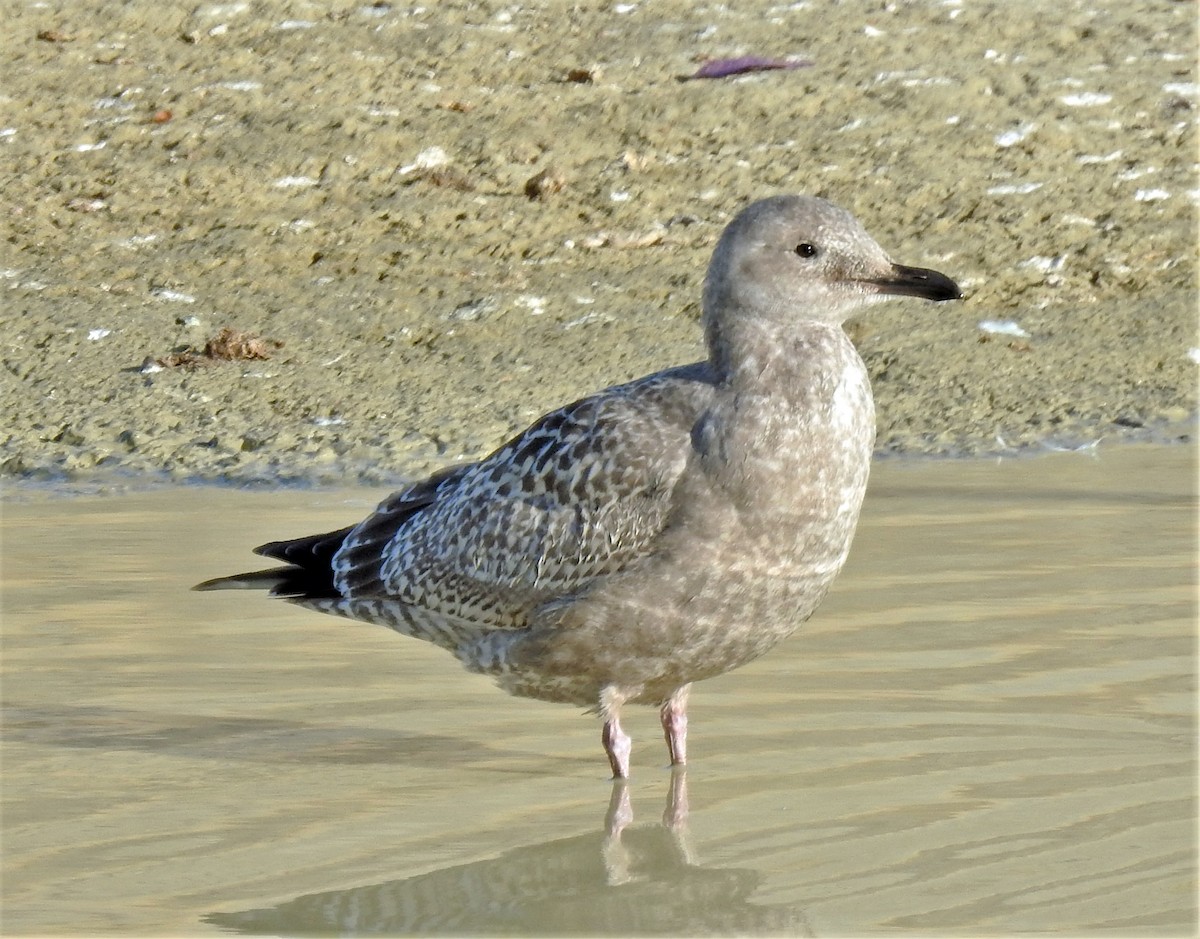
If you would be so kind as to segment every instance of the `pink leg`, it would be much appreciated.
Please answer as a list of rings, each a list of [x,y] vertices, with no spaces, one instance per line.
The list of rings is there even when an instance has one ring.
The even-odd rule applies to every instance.
[[[672,765],[686,765],[687,706],[690,684],[678,689],[660,708],[660,718],[667,744]]]
[[[621,729],[618,717],[614,715],[604,722],[602,733],[602,741],[612,769],[614,779],[626,779],[629,775],[629,765],[632,746],[632,739]]]

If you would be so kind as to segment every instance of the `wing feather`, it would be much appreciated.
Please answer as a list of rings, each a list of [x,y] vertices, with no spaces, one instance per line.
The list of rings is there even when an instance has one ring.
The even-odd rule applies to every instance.
[[[663,372],[586,398],[551,413],[481,461],[445,471],[390,498],[345,536],[332,560],[333,584],[342,598],[384,597],[468,622],[502,628],[522,627],[531,609],[549,600],[585,590],[595,579],[623,569],[647,552],[666,521],[673,489],[690,454],[692,427],[711,400],[713,386],[708,366],[700,364]]]

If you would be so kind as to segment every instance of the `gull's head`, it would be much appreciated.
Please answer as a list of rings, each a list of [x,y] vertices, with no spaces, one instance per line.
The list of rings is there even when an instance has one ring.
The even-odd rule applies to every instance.
[[[753,203],[736,216],[723,233],[714,252],[704,286],[704,314],[706,330],[712,341],[723,332],[721,321],[727,318],[747,318],[780,322],[816,322],[838,325],[863,306],[894,296],[910,296],[939,301],[961,298],[961,291],[951,279],[935,271],[895,264],[852,215],[822,198],[807,196],[776,196]]]

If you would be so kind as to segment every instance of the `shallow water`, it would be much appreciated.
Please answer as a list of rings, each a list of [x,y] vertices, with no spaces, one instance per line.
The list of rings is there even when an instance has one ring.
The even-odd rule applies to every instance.
[[[635,775],[627,791],[635,820],[620,838],[605,833],[611,790],[594,720],[562,707],[508,698],[440,652],[381,630],[305,612],[251,593],[189,594],[193,581],[252,565],[250,545],[355,520],[381,493],[261,492],[197,489],[66,499],[10,490],[3,514],[3,928],[7,934],[378,933],[977,934],[1021,931],[1175,935],[1196,928],[1195,448],[1102,448],[1093,456],[1073,452],[1020,461],[878,464],[852,560],[826,604],[799,634],[756,664],[698,686],[693,696],[688,825],[662,826],[672,784],[652,711],[631,713]]]

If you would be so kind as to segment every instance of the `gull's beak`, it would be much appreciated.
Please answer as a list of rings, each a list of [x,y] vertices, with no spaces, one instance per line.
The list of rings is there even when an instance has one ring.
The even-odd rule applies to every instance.
[[[945,275],[933,270],[894,264],[890,273],[884,277],[871,279],[866,282],[874,285],[880,293],[899,296],[911,296],[936,301],[942,301],[959,299],[963,296],[957,284]]]

